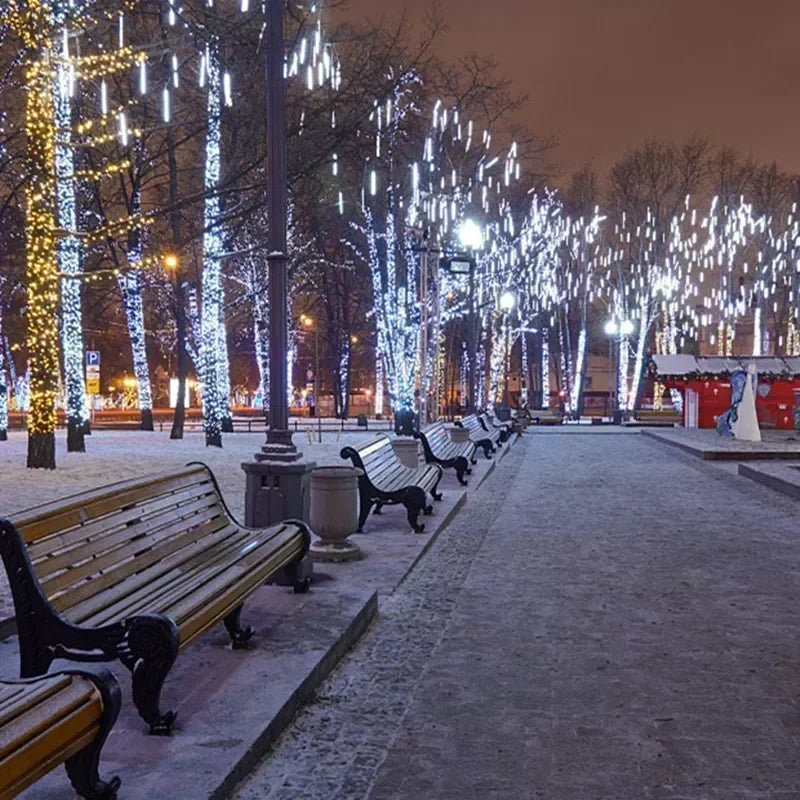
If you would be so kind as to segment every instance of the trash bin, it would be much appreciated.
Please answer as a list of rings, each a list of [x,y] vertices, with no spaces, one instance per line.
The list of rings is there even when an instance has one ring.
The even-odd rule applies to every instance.
[[[392,441],[392,446],[399,460],[407,467],[415,469],[419,469],[419,444],[417,439],[413,438],[397,438]]]
[[[395,412],[395,423],[394,427],[396,435],[401,436],[412,436],[414,431],[415,415],[413,410],[409,409],[401,409]]]
[[[311,558],[316,561],[347,561],[361,558],[362,554],[360,550],[348,537],[357,531],[359,506],[358,479],[364,473],[361,469],[349,466],[330,466],[313,469],[311,477],[310,523],[312,530],[320,539],[311,544]]]
[[[456,444],[464,444],[468,442],[470,433],[469,429],[457,426],[454,426],[448,429],[451,441]]]

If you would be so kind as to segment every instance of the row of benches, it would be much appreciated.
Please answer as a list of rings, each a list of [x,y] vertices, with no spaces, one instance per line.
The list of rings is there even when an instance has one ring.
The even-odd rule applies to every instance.
[[[458,480],[462,485],[467,485],[466,475],[472,474],[470,464],[476,464],[475,452],[481,447],[487,460],[511,436],[511,425],[497,421],[491,414],[485,413],[480,416],[470,415],[455,423],[469,431],[469,440],[461,444],[452,441],[443,423],[436,423],[424,431],[415,432],[414,436],[422,443],[426,465],[417,468],[407,467],[399,459],[388,436],[382,436],[359,447],[348,446],[342,449],[341,456],[360,469],[359,490],[360,509],[358,531],[361,532],[371,510],[380,515],[383,505],[402,504],[406,510],[409,524],[414,532],[424,532],[425,526],[419,520],[420,514],[432,514],[433,506],[428,501],[428,494],[435,502],[441,499],[438,487],[445,469],[454,469]]]
[[[69,497],[0,521],[0,551],[11,586],[19,636],[21,681],[0,683],[0,798],[13,797],[58,765],[65,764],[71,784],[82,797],[105,800],[115,797],[120,780],[101,781],[97,773],[100,751],[120,709],[120,690],[111,673],[95,675],[76,671],[46,674],[55,658],[81,662],[121,662],[131,673],[133,703],[152,734],[167,735],[175,722],[175,711],[160,709],[161,689],[178,654],[222,621],[235,648],[244,648],[254,631],[240,621],[243,602],[265,582],[277,582],[305,593],[310,583],[310,530],[304,522],[291,520],[260,530],[241,527],[228,510],[212,472],[197,462],[177,472],[154,478],[134,479]],[[462,423],[470,432],[469,443],[453,444],[441,423],[418,435],[426,455],[426,466],[414,470],[399,463],[387,436],[360,448],[345,448],[341,453],[362,469],[360,529],[373,506],[377,514],[386,504],[404,504],[413,530],[423,531],[418,515],[431,513],[444,468],[453,468],[463,484],[480,446],[488,459],[511,431],[491,418],[467,418]]]

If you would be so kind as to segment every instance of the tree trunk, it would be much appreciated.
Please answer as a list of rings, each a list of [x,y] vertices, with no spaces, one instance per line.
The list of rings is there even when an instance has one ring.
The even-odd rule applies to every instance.
[[[85,444],[84,439],[85,427],[83,421],[70,416],[67,416],[67,448],[68,452],[85,452]]]
[[[180,264],[177,263],[174,278],[177,358],[178,364],[178,391],[170,439],[183,439],[184,430],[187,369],[188,369],[186,304],[184,288],[180,273]],[[171,211],[170,224],[174,247],[179,250],[181,242],[181,220],[179,202],[178,169],[174,131],[171,125],[167,130],[167,149],[169,176],[169,194]],[[165,77],[169,80],[171,68],[165,57],[163,63]]]
[[[231,403],[230,366],[228,348],[227,333],[224,320],[224,308],[220,307],[220,323],[219,334],[220,338],[219,349],[218,377],[221,396],[222,411],[221,428],[223,433],[234,433]]]
[[[55,456],[55,433],[30,433],[28,441],[27,467],[41,469],[55,469],[56,465]]]
[[[221,103],[222,81],[218,42],[214,40],[207,45],[206,53],[207,95],[207,115],[208,119],[204,181],[205,187],[202,286],[201,335],[197,346],[201,364],[202,397],[204,426],[207,446],[222,447],[222,430],[225,404],[220,379],[220,327],[222,315],[222,280],[221,276],[223,247],[219,228],[220,200],[217,192],[220,174],[221,122]]]
[[[81,285],[79,281],[65,276],[80,272],[80,246],[76,236],[69,235],[58,240],[57,251],[59,270],[62,275],[61,286],[62,346],[66,395],[66,412],[68,424],[67,452],[85,452],[84,431],[85,412],[84,355],[82,329]],[[66,67],[60,66],[56,72],[53,88],[54,117],[56,124],[55,166],[56,186],[56,214],[59,227],[67,232],[78,228],[74,174],[75,160],[71,144],[72,122],[72,108]]]
[[[58,305],[59,287],[55,232],[56,228],[55,185],[53,167],[55,155],[54,120],[50,53],[46,50],[28,68],[28,83],[26,101],[27,158],[30,176],[27,185],[26,234],[26,271],[28,292],[27,321],[27,339],[30,376],[27,467],[55,469],[55,430],[56,426],[55,399],[58,387]]]
[[[170,439],[182,439],[184,431],[186,389],[187,367],[186,326],[186,316],[183,286],[178,277],[176,281],[175,293],[176,297],[176,314],[178,369],[178,388],[176,404]]]
[[[137,383],[138,400],[141,413],[140,429],[153,431],[152,400],[146,345],[146,334],[144,321],[141,274],[137,268],[119,277],[118,281],[122,295],[131,346],[133,370]],[[142,231],[136,230],[129,234],[127,257],[130,264],[139,264],[142,258]],[[141,196],[138,176],[132,190],[131,205],[131,215],[138,215],[141,210]],[[137,163],[141,155],[141,148],[138,144],[135,148]]]
[[[0,441],[7,441],[8,417],[8,398],[9,396],[4,353],[3,340],[4,338],[2,333],[3,327],[3,311],[2,300],[0,300]],[[0,281],[1,286],[3,281]]]

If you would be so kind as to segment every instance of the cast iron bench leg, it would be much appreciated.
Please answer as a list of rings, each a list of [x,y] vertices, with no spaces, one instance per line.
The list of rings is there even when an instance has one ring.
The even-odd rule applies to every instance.
[[[357,532],[363,533],[363,527],[369,515],[372,505],[372,500],[369,493],[365,491],[360,491],[360,508]]]
[[[160,696],[163,684],[177,656],[179,647],[179,632],[174,622],[167,617],[156,615],[148,615],[133,618],[119,659],[132,671],[132,691],[134,703],[141,717],[150,727],[150,735],[169,735],[177,715],[174,711],[160,712]]]
[[[65,768],[71,784],[77,793],[88,800],[114,800],[120,785],[120,780],[117,776],[106,782],[100,779],[98,769],[100,753],[109,733],[119,714],[121,703],[121,694],[117,682],[102,674],[94,682],[101,694],[103,706],[103,715],[100,721],[100,729],[94,740],[65,762]]]
[[[424,532],[425,527],[423,523],[418,523],[419,514],[425,511],[426,507],[425,498],[425,492],[419,487],[409,487],[404,494],[402,504],[406,507],[408,520],[410,525],[415,532],[420,533]]]
[[[457,479],[462,486],[467,486],[468,482],[464,476],[472,472],[470,471],[466,457],[460,456],[455,460],[455,467]]]
[[[249,624],[246,628],[242,628],[240,618],[243,606],[241,604],[224,619],[224,624],[231,638],[232,645],[233,649],[247,649],[249,640],[253,637],[254,629]]]

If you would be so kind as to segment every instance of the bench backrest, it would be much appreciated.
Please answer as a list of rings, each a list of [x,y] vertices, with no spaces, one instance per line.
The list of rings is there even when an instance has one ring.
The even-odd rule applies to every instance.
[[[473,414],[471,414],[462,418],[461,422],[464,427],[473,432],[483,430],[483,429],[477,416]]]
[[[436,422],[423,432],[432,450],[436,452],[453,443],[442,422]]]
[[[345,447],[341,452],[341,458],[351,458],[355,465],[364,469],[366,476],[370,482],[379,481],[384,474],[402,464],[396,454],[388,436],[381,436],[375,440],[356,447]],[[353,458],[354,453],[358,458]]]
[[[492,435],[496,434],[499,435],[499,432],[493,421],[493,419],[488,412],[483,411],[478,420],[482,428]]]
[[[111,589],[137,572],[202,539],[207,547],[212,534],[232,525],[210,471],[202,465],[193,465],[173,473],[130,480],[77,495],[23,512],[10,518],[26,543],[29,556],[44,593],[60,614],[86,599]]]

